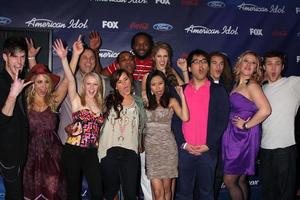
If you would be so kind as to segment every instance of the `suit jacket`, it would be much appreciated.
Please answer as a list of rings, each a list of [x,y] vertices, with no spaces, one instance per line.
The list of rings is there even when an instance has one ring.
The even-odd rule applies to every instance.
[[[206,144],[209,148],[208,154],[209,153],[213,155],[217,155],[219,150],[220,142],[221,137],[226,128],[228,122],[229,116],[229,107],[230,109],[228,95],[225,88],[218,84],[211,82],[210,89],[210,93],[209,108],[208,115],[207,136],[207,140]],[[172,121],[172,130],[175,136],[176,141],[179,149],[182,144],[186,142],[182,132],[182,121],[175,114]]]
[[[9,93],[11,85],[13,81],[7,71],[4,68],[0,73],[0,162],[6,166],[18,166],[24,164],[26,157],[27,150],[28,130],[28,121],[25,103],[25,99],[22,92],[17,98],[13,112],[13,116],[8,116],[4,115],[1,111],[4,105]]]

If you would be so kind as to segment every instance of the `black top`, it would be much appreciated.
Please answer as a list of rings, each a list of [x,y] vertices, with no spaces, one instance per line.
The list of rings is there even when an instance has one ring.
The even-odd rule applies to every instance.
[[[0,161],[5,167],[23,165],[25,161],[26,157],[27,148],[28,130],[28,120],[26,110],[25,98],[23,92],[17,97],[16,103],[13,112],[13,116],[8,116],[4,115],[1,111],[5,103],[7,98],[10,91],[11,84],[13,81],[11,77],[4,68],[0,73]]]

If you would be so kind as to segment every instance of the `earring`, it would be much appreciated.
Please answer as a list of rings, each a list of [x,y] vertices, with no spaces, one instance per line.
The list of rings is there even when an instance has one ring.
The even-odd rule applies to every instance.
[[[153,91],[151,89],[151,95],[154,95]]]

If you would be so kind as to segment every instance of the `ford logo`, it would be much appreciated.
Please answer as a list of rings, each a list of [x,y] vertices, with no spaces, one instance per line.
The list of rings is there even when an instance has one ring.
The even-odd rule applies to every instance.
[[[0,25],[6,25],[11,23],[13,21],[11,19],[6,17],[0,16]]]
[[[300,39],[300,32],[298,32],[297,34],[297,38],[298,36]]]
[[[173,29],[173,26],[169,24],[163,23],[158,23],[153,25],[153,29],[160,31],[169,31]]]
[[[206,4],[210,7],[215,8],[222,8],[226,6],[226,4],[224,2],[220,1],[210,1]]]

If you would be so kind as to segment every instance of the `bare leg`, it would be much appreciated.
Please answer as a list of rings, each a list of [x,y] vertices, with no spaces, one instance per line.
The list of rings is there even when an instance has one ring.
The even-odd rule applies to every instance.
[[[169,179],[162,179],[164,191],[164,194],[165,200],[171,200],[172,198],[172,179],[168,178]]]
[[[167,200],[165,199],[164,188],[162,179],[154,178],[150,180],[151,184],[152,193],[154,194],[154,199],[157,200]]]
[[[239,185],[242,191],[244,200],[247,200],[248,198],[248,186],[247,179],[246,175],[241,175],[243,176],[240,176],[238,183],[239,181]]]

